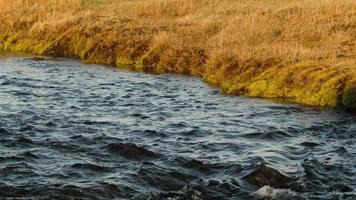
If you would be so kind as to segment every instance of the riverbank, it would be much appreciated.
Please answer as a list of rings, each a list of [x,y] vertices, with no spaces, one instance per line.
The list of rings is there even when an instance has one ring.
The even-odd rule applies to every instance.
[[[2,198],[25,199],[123,199],[141,200],[154,199],[196,200],[217,199],[221,200],[242,199],[258,199],[276,196],[286,199],[356,199],[354,175],[356,168],[356,115],[329,109],[318,109],[290,104],[283,104],[257,99],[219,95],[215,89],[205,86],[199,78],[173,75],[153,75],[82,63],[75,59],[58,58],[50,60],[40,56],[32,59],[12,55],[6,58],[0,58],[0,138],[1,168],[0,191]]]
[[[158,0],[138,1],[122,0],[118,1],[42,0],[16,0],[12,1],[0,0],[0,48],[7,50],[28,52],[45,55],[72,57],[80,57],[84,62],[111,65],[131,68],[135,70],[153,73],[177,73],[203,77],[205,81],[220,88],[227,94],[274,98],[285,98],[297,103],[315,106],[330,107],[342,107],[352,110],[356,110],[356,4],[352,1],[341,1],[325,0],[311,1],[253,0],[246,1],[234,0],[178,0],[162,1]]]

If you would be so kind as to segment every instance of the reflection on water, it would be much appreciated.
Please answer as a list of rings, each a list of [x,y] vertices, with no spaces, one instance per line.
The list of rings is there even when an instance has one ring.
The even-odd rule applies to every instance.
[[[356,177],[356,117],[345,113],[332,110],[300,107],[296,105],[278,104],[269,101],[225,96],[208,87],[198,79],[184,76],[162,75],[158,76],[126,72],[94,65],[85,65],[73,60],[63,59],[38,61],[19,57],[15,58],[0,58],[0,197],[92,198],[149,199],[252,199],[257,198],[253,192],[266,184],[276,188],[287,188],[295,192],[296,198],[333,199],[355,199]]]

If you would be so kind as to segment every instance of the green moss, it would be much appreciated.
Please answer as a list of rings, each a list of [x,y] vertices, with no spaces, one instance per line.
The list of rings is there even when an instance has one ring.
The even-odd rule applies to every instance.
[[[351,111],[356,111],[356,80],[352,80],[347,83],[343,91],[342,102],[345,108]]]
[[[254,97],[283,98],[298,103],[316,106],[329,107],[334,107],[341,105],[349,110],[356,111],[356,81],[349,81],[345,74],[334,68],[322,68],[320,63],[313,61],[305,61],[290,65],[278,65],[270,66],[263,70],[259,69],[258,67],[252,66],[242,70],[237,62],[208,64],[200,69],[196,73],[192,73],[197,64],[192,65],[189,61],[184,59],[170,60],[162,60],[162,58],[170,58],[170,55],[180,51],[171,50],[168,55],[161,47],[152,48],[147,51],[135,61],[129,53],[124,53],[116,52],[112,49],[108,49],[104,46],[100,46],[91,39],[84,39],[79,37],[70,39],[52,39],[40,40],[33,38],[21,38],[16,34],[1,41],[0,42],[0,48],[13,51],[30,52],[43,55],[48,54],[56,56],[77,56],[87,62],[92,63],[114,65],[121,68],[129,68],[140,71],[159,74],[164,73],[185,73],[200,76],[208,83],[218,87],[225,93],[233,95],[244,95]],[[203,68],[207,70],[201,73]]]
[[[252,65],[247,71],[229,71],[225,65],[221,65],[222,67],[214,69],[211,66],[204,76],[204,80],[221,88],[224,93],[236,95],[244,95],[254,97],[261,97],[287,99],[294,102],[307,105],[326,107],[336,107],[341,104],[343,105],[340,95],[342,96],[343,84],[347,78],[345,73],[341,73],[337,69],[332,67],[326,68],[322,64],[315,61],[305,61],[290,65],[277,65],[269,67],[259,73],[255,73],[255,76],[251,76],[251,71],[256,71]],[[354,102],[349,104],[355,104]]]
[[[124,66],[133,65],[134,63],[134,61],[128,56],[117,56],[116,59],[116,66],[121,67],[119,66]]]
[[[268,86],[268,84],[266,80],[258,80],[260,81],[256,81],[249,85],[248,89],[249,93],[248,92],[249,96],[256,97],[263,96],[267,90]]]

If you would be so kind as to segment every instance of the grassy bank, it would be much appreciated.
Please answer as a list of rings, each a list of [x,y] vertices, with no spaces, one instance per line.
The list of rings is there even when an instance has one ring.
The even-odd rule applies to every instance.
[[[344,107],[356,111],[356,3],[351,0],[195,0],[30,0],[0,0],[0,48],[15,51],[21,51],[58,56],[79,57],[86,62],[114,65],[152,73],[179,73],[200,76],[209,83],[219,87],[228,94],[244,95],[258,97],[287,98],[292,101],[303,104],[330,107]]]

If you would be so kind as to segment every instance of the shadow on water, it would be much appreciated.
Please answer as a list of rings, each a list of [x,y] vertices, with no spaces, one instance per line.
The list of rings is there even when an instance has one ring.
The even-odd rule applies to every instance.
[[[337,111],[313,108],[287,104],[278,104],[270,101],[220,95],[215,89],[207,87],[198,78],[168,75],[149,75],[93,65],[85,65],[74,60],[58,58],[54,60],[47,58],[29,59],[25,57],[4,55],[0,60],[0,197],[12,197],[62,199],[74,198],[103,199],[207,199],[259,199],[255,191],[266,185],[279,190],[264,190],[280,199],[356,199],[356,116]],[[288,191],[277,197],[281,191]]]

